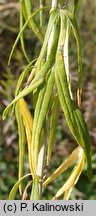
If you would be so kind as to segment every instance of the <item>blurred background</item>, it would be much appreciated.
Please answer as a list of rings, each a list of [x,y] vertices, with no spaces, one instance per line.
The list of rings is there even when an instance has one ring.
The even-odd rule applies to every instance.
[[[13,56],[10,66],[8,66],[8,58],[13,44],[19,31],[19,0],[0,0],[0,199],[8,199],[8,195],[12,187],[16,183],[18,176],[18,137],[17,126],[16,121],[14,116],[11,121],[9,117],[4,121],[2,121],[2,113],[5,107],[11,102],[14,97],[15,89],[18,77],[27,64],[27,63],[22,53],[20,43],[18,43]],[[88,181],[86,170],[86,166],[78,182],[71,195],[71,199],[96,200],[96,1],[86,0],[81,0],[77,18],[81,37],[82,48],[83,70],[83,88],[82,107],[82,111],[89,129],[90,133],[92,148],[92,160],[93,174],[91,182]],[[73,138],[70,133],[63,116],[61,112],[58,122],[58,126],[56,128],[55,140],[51,163],[48,169],[45,170],[45,173],[52,173],[66,158],[69,155],[76,145]],[[41,45],[36,38],[32,32],[27,28],[24,35],[25,41],[26,50],[31,60],[32,59],[38,56],[40,49]],[[71,74],[72,84],[75,90],[77,84],[77,76],[76,47],[75,42],[73,37],[71,35],[70,46],[70,68]],[[70,172],[70,168],[56,180],[45,189],[43,195],[43,199],[51,199],[51,198],[63,184]],[[25,173],[29,172],[27,153],[26,149],[25,162]],[[44,15],[44,22],[46,26],[48,19],[48,14],[47,11]],[[27,99],[29,107],[31,111],[31,96],[28,96]],[[34,1],[34,7],[38,8],[38,1]],[[24,188],[28,182],[27,181],[24,182]],[[17,194],[17,200],[19,197]]]

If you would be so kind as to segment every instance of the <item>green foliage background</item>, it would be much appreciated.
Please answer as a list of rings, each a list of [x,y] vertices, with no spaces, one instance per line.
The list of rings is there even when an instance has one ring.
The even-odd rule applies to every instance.
[[[18,33],[19,29],[19,10],[18,1],[4,0],[0,2],[0,199],[8,199],[8,195],[10,190],[17,180],[18,176],[18,138],[17,127],[16,122],[14,117],[11,122],[10,118],[8,118],[4,121],[2,121],[2,113],[5,107],[13,98],[17,79],[22,71],[25,67],[27,63],[22,53],[21,48],[19,43],[16,49],[9,68],[7,64],[9,54],[13,43]],[[75,187],[70,199],[90,199],[88,200],[96,199],[96,2],[89,0],[81,0],[80,4],[77,18],[81,36],[82,47],[83,63],[83,70],[84,74],[83,83],[83,89],[82,108],[90,133],[92,144],[92,158],[93,176],[91,182],[88,182],[86,171],[86,167],[81,176],[78,183]],[[74,148],[76,144],[67,127],[65,121],[61,112],[57,127],[56,128],[56,136],[51,163],[48,169],[45,169],[45,174],[53,172],[66,158]],[[41,45],[32,33],[32,32],[27,29],[25,33],[25,44],[28,54],[31,59],[38,56],[40,49]],[[43,196],[44,199],[50,199],[62,185],[66,178],[68,177],[70,171],[69,169],[66,173],[61,175],[54,183],[49,185],[44,191]],[[75,60],[76,54],[75,43],[72,37],[71,39],[70,46],[70,61],[71,77],[75,92],[75,90],[77,83],[76,71],[77,67],[77,63]],[[27,174],[29,172],[27,156],[27,152],[26,150],[25,161],[25,168]],[[31,105],[32,100],[30,95],[27,99],[31,112],[33,112]],[[44,13],[44,22],[46,25],[48,18],[48,13]],[[37,1],[34,1],[34,6],[38,7]],[[12,8],[7,4],[14,4]],[[27,182],[28,181],[24,182],[24,187],[26,186]],[[18,194],[17,197],[18,200]]]

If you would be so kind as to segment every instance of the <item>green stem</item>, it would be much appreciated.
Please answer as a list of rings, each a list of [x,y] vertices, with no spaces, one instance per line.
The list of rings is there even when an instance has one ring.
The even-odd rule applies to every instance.
[[[45,148],[46,148],[45,144],[43,144],[40,150],[38,157],[38,164],[35,177],[34,177],[33,181],[32,190],[30,198],[30,200],[40,200],[42,197],[42,179],[44,164]]]
[[[40,27],[43,27],[43,11],[40,11]],[[40,1],[40,9],[43,8],[43,4],[42,0],[38,0]]]
[[[38,157],[38,161],[37,165],[36,172],[35,176],[33,180],[32,190],[30,198],[30,200],[38,200],[42,199],[42,178],[44,163],[45,153],[45,149],[46,145],[45,144],[47,142],[44,142],[44,144],[43,143],[40,149]],[[49,58],[50,54],[51,46],[52,48],[53,38],[54,28],[52,28],[52,32],[50,36],[49,37],[48,45],[47,50],[47,58]],[[59,0],[52,0],[52,10],[53,10],[57,7],[58,1]],[[41,0],[40,2],[42,2]],[[35,156],[36,158],[36,155]]]
[[[42,185],[40,179],[37,175],[35,175],[33,181],[32,188],[31,197],[30,195],[30,200],[40,200],[41,198]]]

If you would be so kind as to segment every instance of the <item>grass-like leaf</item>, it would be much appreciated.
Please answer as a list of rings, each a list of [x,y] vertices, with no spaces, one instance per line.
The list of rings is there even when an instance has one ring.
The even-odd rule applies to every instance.
[[[23,177],[24,171],[24,162],[25,148],[26,140],[24,126],[22,119],[22,117],[20,113],[20,108],[18,103],[17,102],[15,111],[16,113],[16,118],[18,126],[19,143],[19,172],[18,176],[19,180]],[[22,181],[21,184],[19,186],[20,196],[22,193]]]
[[[81,100],[82,86],[82,58],[81,49],[81,45],[79,33],[76,20],[74,16],[74,19],[71,13],[70,14],[68,10],[62,10],[62,12],[68,19],[72,27],[74,35],[76,39],[77,47],[78,64],[78,89],[77,93],[78,99],[78,104],[81,104]]]
[[[18,189],[19,186],[23,180],[32,175],[31,174],[30,172],[29,174],[27,174],[20,179],[13,187],[10,192],[9,196],[9,200],[14,200],[16,195],[16,193]]]
[[[23,53],[25,57],[28,62],[29,64],[30,62],[30,60],[26,52],[25,47],[24,39],[23,32],[20,37],[20,40]],[[20,5],[20,32],[23,26],[23,18],[22,9]]]
[[[9,65],[14,51],[19,40],[22,34],[26,28],[28,24],[33,17],[41,11],[39,10],[43,10],[48,7],[44,7],[40,9],[39,9],[36,11],[32,13],[32,14],[28,19],[22,28],[17,37],[13,46],[9,57],[8,64]]]

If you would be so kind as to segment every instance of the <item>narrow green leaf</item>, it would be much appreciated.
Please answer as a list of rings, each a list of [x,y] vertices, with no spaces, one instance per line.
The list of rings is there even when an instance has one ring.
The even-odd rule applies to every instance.
[[[18,42],[20,38],[20,37],[26,28],[28,24],[33,17],[41,11],[39,10],[43,10],[48,7],[44,7],[40,9],[39,9],[33,13],[32,14],[28,19],[22,28],[17,37],[13,46],[9,57],[8,64],[9,65],[14,51]]]
[[[58,15],[58,11],[56,10],[51,12],[47,28],[43,44],[41,50],[40,54],[39,55],[37,65],[37,69],[36,73],[39,73],[37,72],[41,73],[40,70],[41,70],[42,60],[44,63],[45,56],[46,58],[47,47],[50,36],[52,29],[53,26],[56,20]]]
[[[20,7],[21,5],[23,15],[26,21],[27,21],[28,17],[27,18],[27,13],[24,0],[20,0]]]
[[[76,12],[77,14],[79,4],[79,0],[74,0],[74,15],[76,18]]]
[[[57,113],[59,108],[59,101],[57,97],[54,99],[53,98],[53,102],[52,107],[50,111],[51,112],[50,121],[50,127],[49,125],[50,129],[49,127],[48,141],[47,154],[47,165],[49,165],[52,153],[54,141],[55,132],[56,128],[56,125],[58,117]]]
[[[30,61],[25,49],[24,39],[23,32],[20,37],[21,44],[22,50],[26,59],[28,62],[29,64]],[[23,24],[23,20],[22,9],[20,5],[20,32],[22,30]]]
[[[18,189],[19,186],[24,179],[32,175],[31,174],[30,172],[29,174],[27,174],[20,179],[13,187],[10,192],[9,196],[9,200],[14,200],[16,195],[16,193]]]
[[[16,88],[15,93],[15,97],[18,95],[24,80],[28,73],[32,68],[32,64],[38,59],[35,59],[29,63],[26,67],[24,71],[23,71],[19,77],[19,79],[18,79]],[[15,105],[17,104],[14,103],[11,113],[11,117],[10,115],[11,119],[14,113],[15,107]]]
[[[34,18],[35,17],[33,17],[28,24],[29,28],[33,29],[32,30],[39,39],[42,43],[43,42],[43,38],[42,31],[38,24]],[[32,12],[32,1],[30,0],[25,1],[27,0],[23,0],[22,2],[26,11],[27,17],[27,19],[31,16]],[[26,16],[24,12],[25,18],[26,21]],[[41,10],[40,11],[41,13]]]
[[[35,82],[30,84],[30,85],[25,87],[14,99],[6,108],[4,111],[2,116],[3,120],[5,119],[9,111],[9,110],[14,103],[15,103],[20,99],[27,95],[40,85],[42,82],[43,84],[44,78],[45,77],[40,77],[42,78],[38,78]]]
[[[34,133],[34,137],[31,138],[33,139],[34,138],[34,143],[33,148],[34,153],[33,155],[34,159],[33,162],[34,160],[35,170],[37,165],[38,160],[38,156],[40,148],[41,145],[40,140],[41,135],[44,124],[44,122],[46,118],[46,114],[48,110],[49,105],[51,97],[52,97],[53,88],[54,84],[54,73],[51,72],[47,82],[47,86],[45,86],[43,87],[41,92],[39,93],[42,93],[43,91],[42,97],[41,106],[39,106],[39,112],[38,119]],[[39,98],[41,98],[41,94],[39,94]],[[36,108],[35,111],[37,110],[38,111]],[[33,143],[33,141],[31,142]],[[38,104],[38,101],[37,102]],[[37,107],[37,104],[36,105]],[[34,125],[33,126],[34,128]]]
[[[90,138],[89,134],[88,129],[81,111],[80,110],[75,103],[71,100],[69,92],[67,80],[64,66],[63,57],[60,50],[58,50],[57,58],[56,59],[57,65],[56,63],[57,70],[55,74],[56,74],[56,83],[58,91],[58,95],[60,100],[61,105],[65,115],[66,121],[68,125],[71,132],[78,143],[82,148],[84,148],[85,153],[87,162],[87,167],[89,178],[91,177],[91,163],[90,146]]]
[[[40,27],[44,26],[43,25],[43,14],[41,10],[40,12]],[[40,8],[44,7],[43,6],[43,1],[41,0],[39,0]]]
[[[25,4],[25,7],[28,15],[29,17],[32,13],[32,0],[23,0],[23,4]]]
[[[23,71],[19,77],[16,88],[15,95],[16,96],[17,96],[19,92],[24,80],[29,72],[32,68],[33,63],[37,60],[37,58],[33,60],[26,66],[26,67],[24,71]]]

